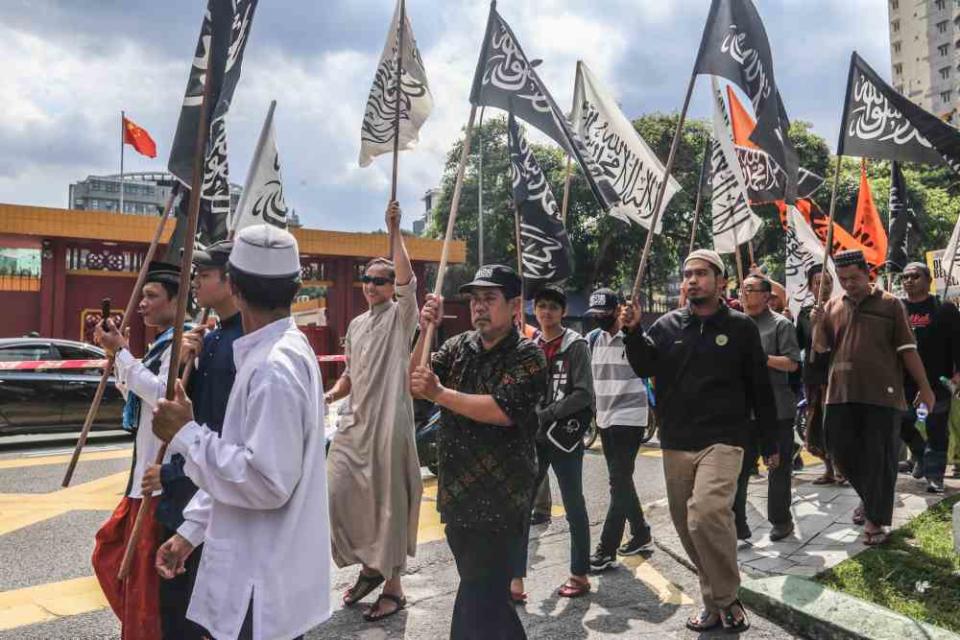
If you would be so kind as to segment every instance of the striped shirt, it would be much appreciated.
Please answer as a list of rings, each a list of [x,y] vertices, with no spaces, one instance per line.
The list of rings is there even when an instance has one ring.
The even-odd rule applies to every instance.
[[[617,425],[630,426],[647,426],[648,403],[646,389],[641,379],[634,372],[625,355],[623,333],[619,332],[612,337],[608,332],[601,330],[592,345],[592,354],[591,365],[593,377],[596,407],[596,421],[599,428],[606,428]]]

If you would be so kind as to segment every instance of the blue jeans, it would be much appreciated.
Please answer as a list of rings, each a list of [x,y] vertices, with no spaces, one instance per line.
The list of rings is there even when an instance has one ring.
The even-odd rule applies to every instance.
[[[590,538],[589,521],[582,489],[582,476],[584,449],[580,444],[574,452],[566,453],[549,442],[543,443],[538,442],[537,449],[539,472],[534,486],[538,486],[546,476],[548,468],[552,466],[557,480],[570,529],[571,544],[570,571],[572,575],[582,576],[587,574],[589,570]],[[528,548],[529,544],[529,519],[513,556],[513,578],[526,578]]]

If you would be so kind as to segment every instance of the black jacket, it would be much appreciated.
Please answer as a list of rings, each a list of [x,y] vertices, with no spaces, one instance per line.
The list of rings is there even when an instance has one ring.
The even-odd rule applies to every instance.
[[[686,307],[664,315],[645,333],[641,330],[627,334],[625,340],[627,359],[638,376],[655,378],[661,446],[665,449],[697,451],[718,443],[745,447],[754,436],[759,437],[761,451],[765,456],[776,452],[777,414],[765,355],[757,326],[747,315],[722,306],[718,312],[702,321]],[[759,433],[754,434],[750,425],[752,415],[756,418]]]

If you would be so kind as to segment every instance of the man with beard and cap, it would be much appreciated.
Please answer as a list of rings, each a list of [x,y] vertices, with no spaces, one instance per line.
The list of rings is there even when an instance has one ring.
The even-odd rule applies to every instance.
[[[547,390],[547,369],[543,350],[520,334],[515,322],[522,303],[520,277],[509,266],[485,265],[477,271],[474,279],[459,290],[470,295],[471,320],[475,329],[449,339],[430,358],[431,367],[420,366],[425,340],[419,340],[410,359],[412,394],[441,406],[441,422],[437,437],[439,476],[437,505],[456,564],[460,582],[453,613],[450,636],[452,640],[518,640],[527,637],[509,596],[514,560],[528,522],[538,468],[534,441],[539,425],[536,409]],[[430,324],[438,327],[443,317],[441,298],[429,295],[420,315],[421,336]]]
[[[590,560],[591,571],[600,572],[616,565],[616,554],[635,555],[652,547],[651,530],[645,519],[633,478],[635,462],[648,422],[648,397],[644,381],[634,373],[625,357],[622,327],[623,297],[609,288],[600,288],[591,294],[587,314],[599,326],[585,336],[590,349],[596,419],[609,477],[610,502],[598,544]],[[630,525],[631,537],[626,543],[621,544],[627,521]]]
[[[830,299],[822,309],[816,307],[812,313],[816,359],[826,362],[822,354],[830,353],[824,424],[827,446],[835,464],[854,488],[861,499],[861,505],[854,513],[854,523],[864,525],[865,544],[872,546],[882,544],[887,540],[886,526],[891,525],[895,496],[901,413],[907,410],[904,392],[904,367],[915,382],[918,390],[911,402],[934,407],[934,394],[929,384],[903,304],[894,296],[870,284],[869,268],[861,250],[848,250],[836,254],[834,261],[843,296]]]
[[[917,418],[915,408],[902,415],[901,436],[911,451],[913,476],[917,478],[926,478],[928,493],[943,494],[948,442],[948,427],[951,398],[949,388],[940,382],[942,378],[953,379],[954,384],[960,382],[960,313],[952,302],[944,302],[930,293],[932,279],[929,268],[923,263],[913,262],[906,265],[901,275],[901,282],[906,295],[901,301],[906,308],[908,320],[916,338],[918,352],[935,395],[935,404],[928,408],[929,414],[926,420],[926,437],[915,428]],[[915,397],[919,389],[910,377],[904,379],[906,398]]]
[[[298,243],[288,231],[267,225],[254,225],[237,233],[227,266],[231,289],[241,314],[244,335],[233,343],[236,376],[228,401],[221,434],[195,421],[192,404],[179,383],[173,401],[159,401],[153,424],[155,434],[184,459],[184,472],[200,488],[184,511],[184,522],[156,554],[156,568],[165,579],[184,572],[185,561],[201,542],[205,548],[186,616],[206,629],[213,639],[288,639],[298,637],[330,617],[330,547],[326,484],[323,387],[316,356],[291,316],[291,305],[301,285]]]
[[[233,245],[231,241],[221,241],[193,255],[194,273],[192,288],[197,304],[216,313],[217,325],[211,330],[201,326],[185,334],[181,361],[195,360],[196,364],[188,384],[188,393],[193,404],[197,422],[220,434],[236,371],[233,356],[233,342],[243,335],[241,319],[226,275],[228,258]],[[184,472],[184,457],[175,453],[167,464],[151,466],[144,475],[143,488],[162,486],[163,491],[157,506],[157,519],[163,527],[162,540],[170,539],[183,522],[183,511],[196,492],[197,487]],[[160,582],[160,612],[164,640],[200,640],[203,636],[203,629],[188,619],[186,615],[202,552],[201,545],[188,558],[184,573]]]
[[[116,385],[126,401],[123,412],[123,428],[135,434],[132,466],[123,498],[109,519],[97,533],[92,562],[102,589],[121,624],[121,638],[151,639],[162,637],[158,601],[159,581],[151,559],[161,541],[154,503],[142,518],[142,529],[129,575],[122,581],[116,578],[143,495],[159,495],[159,482],[143,482],[151,470],[162,443],[152,432],[153,409],[165,393],[178,299],[180,268],[176,265],[153,261],[148,267],[138,311],[146,326],[157,331],[157,337],[142,360],[135,358],[129,350],[127,340],[109,318],[95,328],[95,341],[113,356]]]
[[[759,448],[772,470],[781,462],[776,448],[777,416],[767,363],[757,325],[746,315],[730,309],[720,300],[727,281],[724,263],[715,251],[702,249],[692,252],[684,261],[683,276],[687,286],[687,306],[662,316],[645,332],[640,324],[640,313],[635,304],[625,312],[626,356],[637,375],[656,378],[660,436],[669,510],[684,549],[698,570],[704,608],[685,623],[691,630],[702,632],[722,625],[729,632],[745,631],[750,623],[737,595],[740,582],[733,505],[745,450],[753,437],[759,438]],[[752,428],[750,416],[754,415],[756,431]]]

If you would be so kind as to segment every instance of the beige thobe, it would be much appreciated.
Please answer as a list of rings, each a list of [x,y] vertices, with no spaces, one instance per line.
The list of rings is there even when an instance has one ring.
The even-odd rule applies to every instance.
[[[327,458],[333,557],[339,567],[361,563],[378,571],[387,578],[398,576],[405,569],[407,556],[415,555],[422,485],[416,448],[413,403],[409,390],[408,367],[412,340],[419,319],[414,277],[409,284],[396,286],[397,300],[380,304],[354,319],[349,326],[345,340],[346,372],[351,382],[351,392]]]

